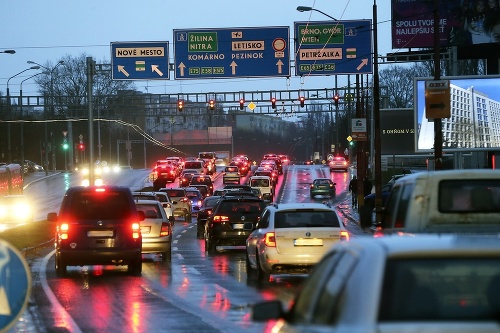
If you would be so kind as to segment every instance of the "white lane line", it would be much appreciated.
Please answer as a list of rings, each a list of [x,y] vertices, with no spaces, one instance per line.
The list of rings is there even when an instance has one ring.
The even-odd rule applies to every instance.
[[[55,327],[62,328],[64,327],[69,332],[78,333],[82,332],[76,323],[70,315],[59,302],[50,288],[47,281],[46,276],[46,267],[48,263],[49,258],[56,252],[53,250],[43,258],[39,272],[41,285],[47,297],[52,305],[51,311],[53,315],[54,322]]]

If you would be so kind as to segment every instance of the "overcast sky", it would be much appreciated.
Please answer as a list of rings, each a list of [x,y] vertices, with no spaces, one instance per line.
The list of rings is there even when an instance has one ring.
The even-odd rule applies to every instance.
[[[249,27],[290,26],[290,37],[293,38],[293,23],[299,21],[325,21],[327,17],[318,12],[297,12],[297,6],[311,6],[339,20],[352,20],[373,19],[373,3],[369,0],[255,0],[246,1],[236,0],[185,0],[181,1],[163,0],[132,1],[128,0],[1,0],[0,5],[2,16],[0,23],[0,50],[15,49],[16,55],[0,54],[0,91],[6,96],[7,80],[14,75],[30,67],[27,61],[31,60],[43,65],[49,62],[53,64],[66,55],[77,57],[83,54],[93,57],[97,62],[111,63],[110,43],[115,42],[129,42],[168,41],[170,45],[170,62],[173,63],[173,29],[182,29]],[[134,81],[139,90],[152,93],[193,93],[202,92],[286,90],[333,88],[335,79],[331,76],[297,77],[292,75],[291,79],[280,78],[196,80],[174,80],[174,73],[170,72],[170,80]],[[390,17],[390,0],[377,0],[379,39],[378,53],[384,55],[391,52]],[[36,70],[30,70],[10,80],[9,87],[12,95],[18,94],[20,82],[34,74]],[[23,82],[23,95],[38,95],[37,88],[32,79]],[[347,76],[338,76],[339,87],[347,83]]]

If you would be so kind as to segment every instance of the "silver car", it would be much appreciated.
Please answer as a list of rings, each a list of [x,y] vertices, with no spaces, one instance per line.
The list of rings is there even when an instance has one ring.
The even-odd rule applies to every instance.
[[[136,208],[139,211],[143,211],[145,217],[144,221],[140,222],[140,226],[142,237],[142,254],[157,253],[161,253],[163,261],[171,259],[172,229],[172,224],[173,216],[168,218],[160,202],[155,200],[135,200]]]
[[[451,332],[455,333],[476,332],[500,332],[499,316],[500,310],[500,248],[497,237],[478,235],[427,234],[416,237],[410,236],[359,237],[348,242],[343,242],[331,248],[307,279],[293,302],[291,309],[284,311],[280,301],[268,301],[253,306],[253,320],[280,320],[270,323],[269,332],[347,332],[351,333],[420,332]]]
[[[246,243],[247,254],[246,258],[248,278],[252,278],[254,274],[260,282],[264,282],[269,280],[271,274],[308,274],[313,267],[332,246],[343,240],[349,240],[349,235],[338,216],[334,208],[328,205],[319,203],[294,203],[290,204],[276,204],[267,206],[257,224],[255,229],[248,237]]]

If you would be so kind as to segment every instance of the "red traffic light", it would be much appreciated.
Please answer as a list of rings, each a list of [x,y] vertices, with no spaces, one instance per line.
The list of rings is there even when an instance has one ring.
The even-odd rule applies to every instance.
[[[272,108],[272,109],[276,109],[276,99],[277,98],[273,97],[271,98]]]
[[[244,105],[245,101],[242,97],[239,101],[240,106],[240,110],[244,110]]]
[[[184,101],[182,100],[178,100],[178,111],[183,111],[184,103]]]
[[[78,145],[78,149],[82,151],[86,149],[85,148],[84,144],[79,143],[81,144]]]
[[[300,103],[300,107],[304,107],[305,102],[305,98],[304,96],[300,96],[299,99]]]
[[[209,106],[210,110],[214,110],[215,106],[215,102],[212,98],[210,101],[209,99]]]
[[[338,106],[340,97],[339,95],[334,95],[334,98],[333,96],[335,103],[335,105]]]

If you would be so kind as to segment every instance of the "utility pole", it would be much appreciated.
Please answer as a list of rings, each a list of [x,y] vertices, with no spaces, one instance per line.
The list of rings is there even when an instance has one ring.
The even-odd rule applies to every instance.
[[[440,80],[440,52],[439,29],[439,14],[438,10],[439,6],[439,0],[434,0],[434,61],[435,65],[434,70],[434,80]],[[435,166],[435,170],[443,170],[442,153],[442,118],[434,118],[434,150]]]

